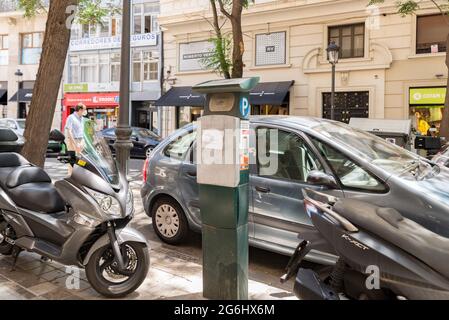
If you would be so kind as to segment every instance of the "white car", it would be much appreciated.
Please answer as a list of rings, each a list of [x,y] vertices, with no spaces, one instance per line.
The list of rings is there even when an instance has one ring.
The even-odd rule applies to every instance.
[[[19,136],[23,136],[25,128],[25,123],[26,119],[18,119],[6,118],[2,118],[4,119],[0,119],[0,127],[4,127],[8,128],[12,130]]]

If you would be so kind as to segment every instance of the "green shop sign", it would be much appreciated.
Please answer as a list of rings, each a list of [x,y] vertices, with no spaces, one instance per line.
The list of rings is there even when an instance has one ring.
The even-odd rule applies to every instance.
[[[410,89],[410,105],[444,105],[445,101],[446,93],[446,87],[437,87],[435,88],[414,88]]]
[[[82,84],[64,84],[64,92],[88,92],[89,90],[87,82]]]

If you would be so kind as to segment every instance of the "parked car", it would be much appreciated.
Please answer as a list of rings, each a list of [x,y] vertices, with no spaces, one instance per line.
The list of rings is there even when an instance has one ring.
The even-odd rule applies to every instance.
[[[132,157],[147,157],[155,147],[159,144],[162,139],[156,134],[154,132],[144,128],[132,127],[132,134],[131,139],[133,143],[133,146],[130,152]],[[112,151],[115,152],[114,148],[114,144],[116,140],[115,128],[109,128],[102,131],[102,135],[106,140]]]
[[[0,119],[0,127],[5,127],[10,129],[13,131],[23,140],[24,130],[25,132],[26,119],[25,119],[24,119],[2,118],[4,119]],[[47,152],[56,153],[60,152],[61,148],[60,146],[60,142],[50,139],[48,143]]]
[[[444,166],[449,167],[449,143],[446,143],[441,149],[432,159],[432,161],[439,164]]]
[[[333,263],[336,257],[330,252],[322,239],[317,233],[304,209],[302,190],[306,188],[319,189],[338,197],[351,197],[380,206],[396,208],[404,216],[445,237],[449,237],[449,170],[371,134],[351,127],[345,124],[323,119],[286,116],[279,117],[259,116],[251,119],[250,152],[249,241],[251,245],[283,254],[292,255],[298,243],[298,236],[313,243],[314,249],[306,258],[321,263]],[[190,229],[201,232],[201,221],[195,160],[196,132],[194,125],[189,125],[174,133],[160,144],[146,161],[144,171],[145,182],[141,190],[145,211],[151,217],[156,234],[165,242],[173,244],[181,243]],[[270,165],[273,161],[279,163],[274,171]],[[422,218],[423,214],[434,218],[430,221]]]

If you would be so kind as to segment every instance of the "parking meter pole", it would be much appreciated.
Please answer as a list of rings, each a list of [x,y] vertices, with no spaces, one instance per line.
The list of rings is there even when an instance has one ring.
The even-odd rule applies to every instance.
[[[249,137],[249,91],[258,83],[258,78],[220,80],[207,82],[194,87],[195,92],[206,93],[206,101],[205,114],[199,121],[197,144],[198,179],[202,225],[203,259],[203,297],[211,299],[227,300],[234,299],[246,300],[248,296],[248,247],[249,163],[248,149]]]

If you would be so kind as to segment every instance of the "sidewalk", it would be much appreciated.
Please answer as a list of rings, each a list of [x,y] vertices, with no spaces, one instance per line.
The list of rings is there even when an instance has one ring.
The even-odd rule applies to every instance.
[[[67,299],[88,300],[104,298],[91,288],[85,276],[84,270],[72,269],[55,262],[43,262],[38,255],[30,253],[21,253],[15,271],[11,271],[12,257],[0,257],[0,299]],[[145,281],[136,292],[127,297],[127,299],[202,299],[202,267],[200,259],[194,256],[176,251],[157,241],[150,240],[150,271]],[[250,299],[258,300],[273,299],[296,299],[288,288],[294,287],[292,282],[282,286],[271,277],[258,274],[255,281],[250,270],[249,293]],[[130,171],[131,184],[135,199],[136,215],[133,221],[133,226],[139,229],[151,230],[150,221],[144,212],[139,194],[141,182],[139,169]],[[65,166],[52,160],[46,163],[46,170],[53,178],[58,179],[64,177],[67,171]],[[66,282],[70,284],[79,283],[79,288],[71,289],[67,287]]]

